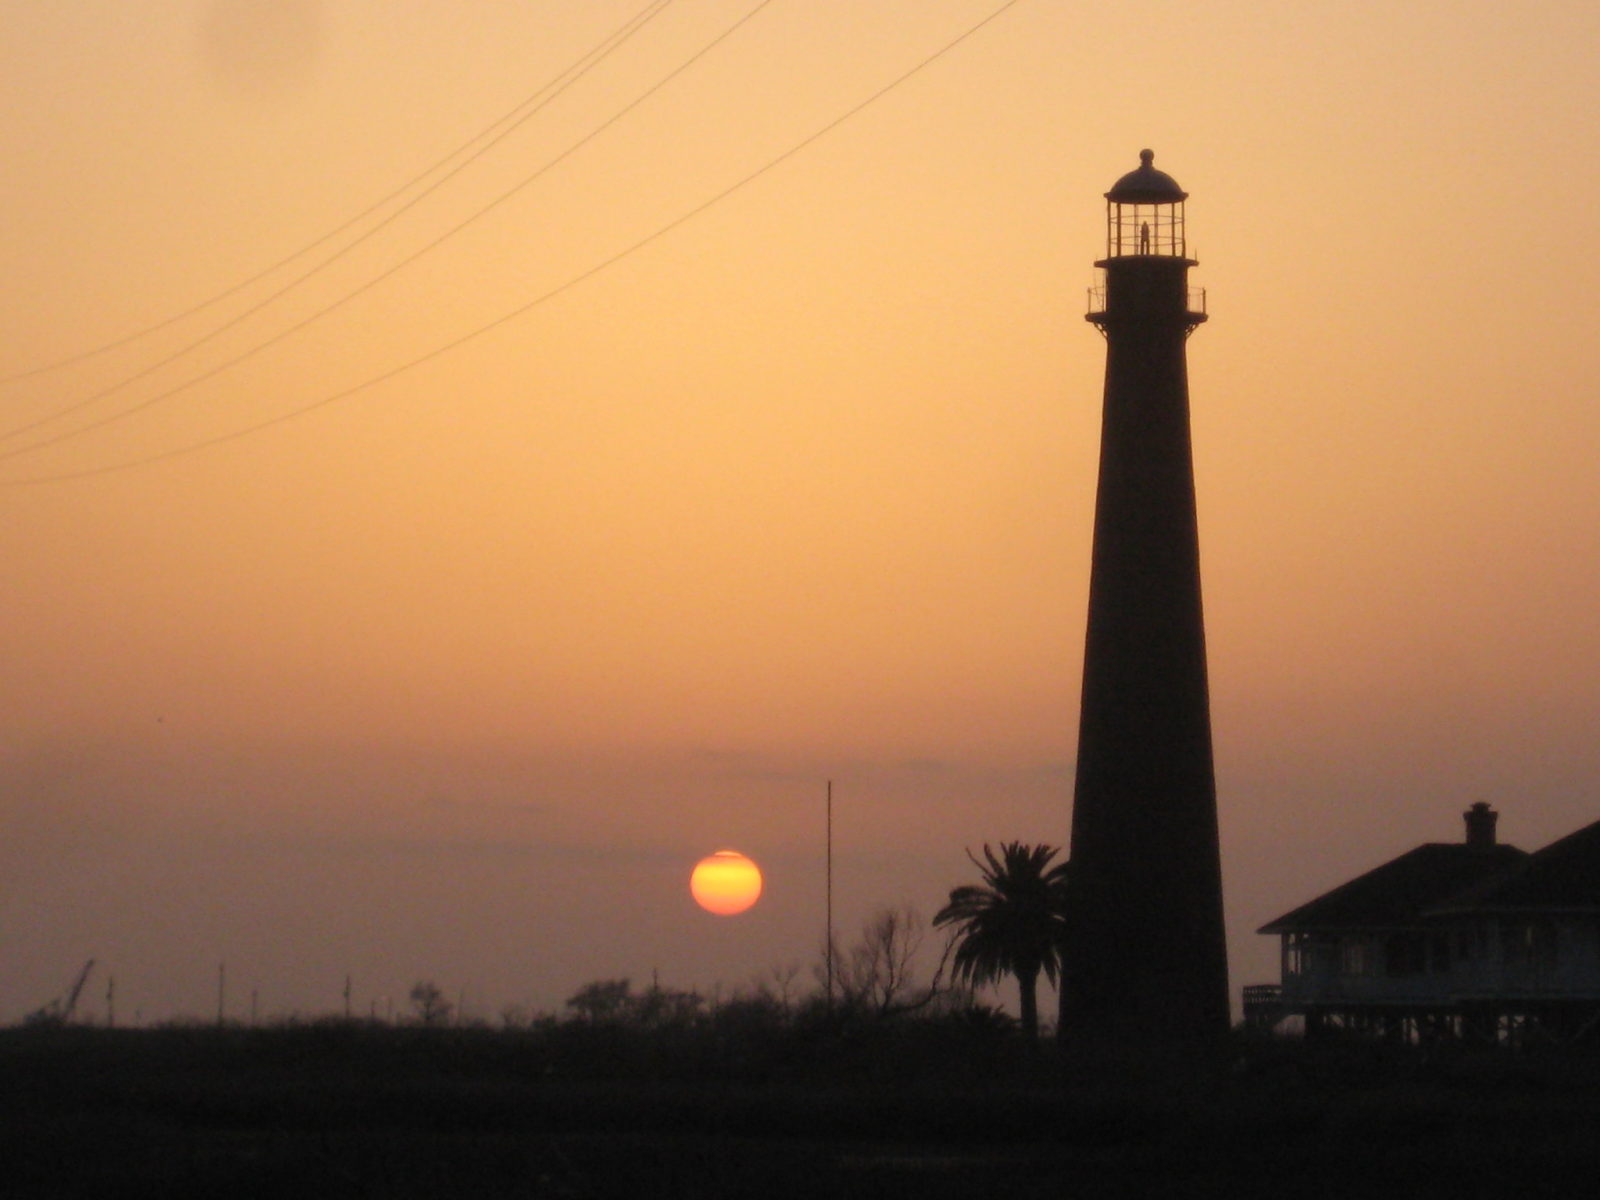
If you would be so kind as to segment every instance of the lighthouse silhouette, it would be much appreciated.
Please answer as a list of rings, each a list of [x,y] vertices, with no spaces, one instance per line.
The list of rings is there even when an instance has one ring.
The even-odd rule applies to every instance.
[[[1061,1000],[1061,1035],[1072,1042],[1191,1044],[1220,1037],[1228,1029],[1228,987],[1186,362],[1186,338],[1206,319],[1203,293],[1190,290],[1183,190],[1143,150],[1140,165],[1107,191],[1107,247],[1087,318],[1104,334],[1107,358],[1071,842],[1070,908]]]

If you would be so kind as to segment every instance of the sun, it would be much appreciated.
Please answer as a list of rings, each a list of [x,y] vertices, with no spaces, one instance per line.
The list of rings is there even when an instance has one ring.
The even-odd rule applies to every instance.
[[[695,901],[708,912],[719,915],[734,915],[744,912],[756,903],[762,891],[762,875],[756,864],[749,858],[735,850],[724,849],[702,859],[695,867],[691,876],[690,889]]]

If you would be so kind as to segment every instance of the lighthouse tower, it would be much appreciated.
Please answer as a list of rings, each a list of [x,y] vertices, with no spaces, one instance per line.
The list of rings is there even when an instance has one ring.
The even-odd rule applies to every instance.
[[[1072,901],[1062,997],[1062,1034],[1071,1041],[1191,1043],[1221,1035],[1228,1027],[1228,990],[1185,350],[1188,336],[1205,318],[1203,294],[1189,289],[1183,191],[1144,150],[1139,168],[1122,177],[1107,194],[1107,243],[1102,286],[1093,290],[1087,318],[1103,332],[1107,349],[1100,457],[1070,856]]]

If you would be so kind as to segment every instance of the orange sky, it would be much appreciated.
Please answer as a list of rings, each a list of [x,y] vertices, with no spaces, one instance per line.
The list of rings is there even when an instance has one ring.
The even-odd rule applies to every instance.
[[[756,0],[676,0],[598,67],[439,190],[259,313],[99,401],[15,434],[171,355],[296,276],[290,267],[195,316],[85,362],[0,385],[5,724],[0,734],[0,1021],[44,1003],[91,954],[117,975],[121,1013],[208,1012],[217,962],[269,1012],[334,1010],[347,971],[360,1006],[430,977],[484,1016],[513,1001],[549,1008],[596,976],[732,988],[775,965],[813,958],[821,931],[823,781],[836,780],[840,924],[851,930],[879,903],[936,908],[980,841],[1067,838],[1104,344],[1080,316],[1103,238],[1103,192],[1146,145],[1191,194],[1188,228],[1213,317],[1189,345],[1233,985],[1271,977],[1274,949],[1250,930],[1311,895],[1422,840],[1455,840],[1468,802],[1495,804],[1504,838],[1531,849],[1600,815],[1600,568],[1600,377],[1598,12],[1591,3],[1019,3],[838,128],[677,228],[453,352],[303,416],[210,449],[83,478],[302,410],[530,304],[661,230],[825,127],[994,12],[1000,0],[774,1],[638,107],[413,264],[233,368],[99,429],[26,448],[148,401],[334,304],[533,176],[753,9]],[[438,162],[646,7],[646,0],[494,5],[363,0],[85,0],[0,15],[0,142],[12,184],[0,194],[0,375],[32,370],[182,312],[285,259]],[[695,861],[731,845],[767,869],[762,903],[734,921],[700,914],[685,886]]]

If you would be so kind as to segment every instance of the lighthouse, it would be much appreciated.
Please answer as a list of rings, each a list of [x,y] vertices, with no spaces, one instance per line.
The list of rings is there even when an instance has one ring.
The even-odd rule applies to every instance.
[[[1203,293],[1190,289],[1184,191],[1144,150],[1139,168],[1123,176],[1106,195],[1106,249],[1087,317],[1105,337],[1106,369],[1071,840],[1070,903],[1061,1008],[1061,1035],[1073,1043],[1193,1043],[1218,1037],[1229,1028],[1227,971],[1186,361],[1186,339],[1206,318]]]

